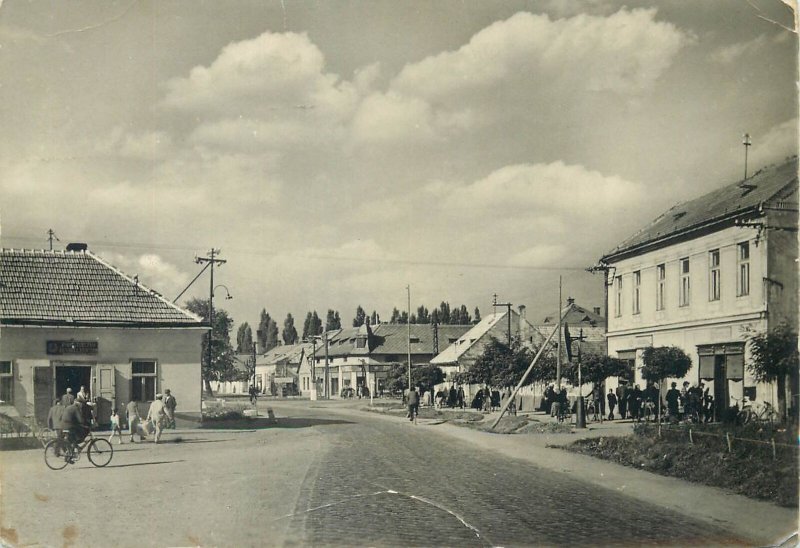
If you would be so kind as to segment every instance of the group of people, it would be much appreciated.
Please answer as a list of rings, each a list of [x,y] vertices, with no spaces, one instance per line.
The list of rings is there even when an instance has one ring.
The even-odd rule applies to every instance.
[[[684,381],[679,391],[676,381],[671,383],[671,387],[666,393],[661,406],[663,416],[674,422],[689,420],[703,422],[711,422],[714,418],[714,398],[702,382],[692,386],[688,381]],[[648,383],[645,389],[641,390],[637,383],[630,388],[627,382],[621,381],[615,392],[610,389],[606,397],[609,405],[609,420],[615,420],[614,409],[618,406],[620,418],[624,419],[629,418],[637,422],[644,420],[657,420],[659,404],[659,387],[654,383]]]
[[[441,409],[446,407],[449,408],[459,408],[463,409],[465,405],[465,393],[462,386],[451,385],[448,391],[445,386],[438,389],[435,395],[435,400],[436,408]]]
[[[479,389],[473,398],[471,406],[474,409],[487,412],[493,412],[500,409],[503,396],[497,388],[491,389],[487,386],[483,389]]]
[[[85,439],[91,429],[97,426],[97,398],[91,399],[83,385],[77,395],[72,395],[72,388],[67,388],[63,396],[55,400],[48,414],[48,427],[56,433],[58,437],[64,437],[73,444],[79,444]],[[134,442],[134,438],[137,433],[142,442],[153,430],[155,443],[159,443],[163,430],[167,428],[175,429],[175,411],[177,407],[177,401],[168,388],[164,394],[156,394],[156,398],[150,405],[146,418],[142,421],[137,401],[131,401],[125,407],[127,424],[130,434],[130,442]],[[111,431],[109,442],[116,436],[120,437],[118,442],[122,444],[122,433],[123,423],[117,408],[113,408],[110,419]]]

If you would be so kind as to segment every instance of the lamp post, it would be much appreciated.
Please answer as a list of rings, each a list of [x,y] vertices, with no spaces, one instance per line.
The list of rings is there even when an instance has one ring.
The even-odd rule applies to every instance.
[[[318,336],[311,336],[312,346],[312,353],[309,357],[309,361],[311,373],[310,401],[317,401],[317,384],[315,364],[316,344]]]

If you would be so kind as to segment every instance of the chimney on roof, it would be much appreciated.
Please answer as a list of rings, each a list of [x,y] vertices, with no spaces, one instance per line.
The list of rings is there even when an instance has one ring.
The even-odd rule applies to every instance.
[[[526,317],[526,305],[518,305],[519,315],[519,336],[522,341],[527,341],[528,337],[528,331],[527,327],[528,323]]]
[[[567,305],[569,306],[574,304],[575,303],[575,299],[572,297],[568,297],[567,300]]]
[[[602,314],[601,313],[601,308],[599,307],[593,307],[593,312],[598,315]]]
[[[66,251],[74,251],[72,252],[78,251],[82,252],[87,251],[88,247],[88,244],[84,243],[68,243],[66,247]]]

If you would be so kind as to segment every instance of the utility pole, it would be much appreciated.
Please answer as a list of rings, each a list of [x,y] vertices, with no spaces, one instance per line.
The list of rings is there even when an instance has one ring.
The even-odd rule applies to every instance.
[[[579,392],[579,396],[576,409],[576,428],[586,428],[585,407],[582,392],[582,382],[581,359],[581,346],[579,343],[577,350],[578,376]],[[581,327],[578,337],[570,337],[570,341],[566,341],[566,335],[565,338],[565,344],[571,345],[572,341],[576,341],[580,343],[586,338],[583,334],[583,330]]]
[[[323,338],[325,353],[324,384],[325,382],[324,391],[324,395],[325,399],[331,399],[330,388],[330,383],[329,360],[328,349],[327,330],[323,332]]]
[[[48,232],[49,248],[51,252],[53,249],[53,240],[60,241],[53,230],[49,228],[47,234]]]
[[[317,385],[315,360],[316,350],[316,336],[312,336],[312,354],[309,358],[311,373],[311,378],[310,401],[317,401]]]
[[[226,263],[228,261],[216,258],[219,254],[221,250],[212,248],[207,257],[196,257],[194,261],[198,264],[202,264],[205,263],[210,266],[210,287],[209,314],[209,333],[207,355],[207,359],[208,367],[211,368],[212,362],[213,323],[213,309],[214,287],[214,268],[217,264],[221,265]]]
[[[748,154],[748,149],[752,144],[751,139],[749,133],[745,133],[743,137],[742,143],[745,149],[745,154],[744,175],[744,179],[747,179]]]
[[[411,303],[410,294],[410,284],[407,287],[407,311],[408,315],[407,322],[407,328],[408,368],[408,387],[410,392],[412,384],[411,367],[412,367],[411,360],[411,341],[410,318],[410,301]]]
[[[558,333],[557,352],[557,368],[556,372],[557,390],[560,394],[561,386],[561,363],[562,345],[561,341],[562,319],[562,278],[560,274],[559,279],[558,313],[558,324],[557,329]]]
[[[507,308],[507,313],[508,335],[508,343],[509,349],[511,346],[512,337],[511,332],[511,313],[512,303],[497,303],[497,296],[496,292],[493,296],[493,307],[496,309],[497,306],[502,306]]]

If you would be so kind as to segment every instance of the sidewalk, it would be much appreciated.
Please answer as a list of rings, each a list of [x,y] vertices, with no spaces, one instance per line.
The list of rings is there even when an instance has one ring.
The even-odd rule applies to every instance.
[[[562,434],[496,434],[430,419],[420,419],[419,426],[510,457],[530,462],[546,470],[567,474],[572,478],[623,493],[629,497],[727,529],[740,538],[747,539],[755,546],[781,545],[798,530],[798,511],[734,494],[717,488],[659,475],[557,448],[580,439],[612,435],[625,435],[633,430],[632,421],[609,421],[588,423],[588,428]],[[408,422],[401,418],[375,413],[368,414],[391,420]],[[543,414],[532,414],[533,418],[545,422],[553,422],[551,418]],[[493,421],[499,413],[493,413],[486,416],[485,422]],[[787,546],[798,545],[795,537]]]

